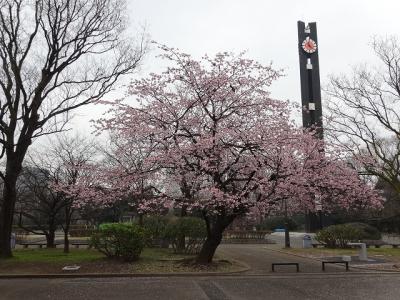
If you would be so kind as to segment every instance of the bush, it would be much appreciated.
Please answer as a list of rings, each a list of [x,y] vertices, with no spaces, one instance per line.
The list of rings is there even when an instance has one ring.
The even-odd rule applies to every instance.
[[[175,253],[195,254],[199,252],[207,236],[206,226],[204,220],[199,218],[193,217],[182,217],[180,218],[172,219],[166,228],[166,236],[170,241],[173,249]],[[183,239],[185,242],[184,248],[180,247]]]
[[[357,241],[361,239],[362,234],[361,230],[355,227],[348,224],[341,225],[333,225],[325,228],[317,232],[315,239],[321,243],[325,243],[327,247],[332,248],[348,248],[347,243],[354,241]]]
[[[148,237],[148,243],[146,246],[150,247],[159,246],[164,246],[168,247],[168,241],[166,241],[166,229],[168,221],[167,217],[163,216],[147,216],[143,218],[143,221],[142,226],[145,230]]]
[[[368,224],[357,222],[355,223],[347,223],[346,225],[352,226],[353,228],[357,228],[361,233],[360,239],[365,240],[379,240],[381,239],[381,235],[380,231],[376,228]]]
[[[145,231],[140,227],[134,224],[128,223],[106,223],[99,226],[99,229],[94,232],[91,238],[90,245],[110,258],[115,258],[122,259],[126,261],[133,261],[138,259],[144,247],[146,238]]]
[[[268,230],[272,231],[278,228],[284,228],[285,226],[285,217],[271,217],[267,219],[266,219],[260,224],[256,226],[257,230]],[[291,231],[295,230],[298,228],[298,224],[292,219],[289,218],[287,221],[288,225],[288,230]]]

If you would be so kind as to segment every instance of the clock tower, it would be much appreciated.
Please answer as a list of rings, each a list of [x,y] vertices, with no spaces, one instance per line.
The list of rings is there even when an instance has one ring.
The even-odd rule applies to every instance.
[[[316,134],[318,138],[323,138],[322,119],[322,113],[321,96],[320,83],[319,66],[318,51],[317,28],[315,22],[306,24],[302,21],[298,21],[298,45],[300,68],[301,94],[303,126],[305,128],[316,127]]]
[[[298,47],[300,67],[301,96],[302,106],[302,112],[303,128],[315,128],[315,134],[317,138],[323,139],[322,112],[319,66],[318,51],[317,27],[315,22],[306,24],[302,21],[298,21]],[[314,232],[323,227],[322,210],[321,202],[320,204],[316,198],[315,205],[315,213],[310,211],[306,213],[306,232]]]

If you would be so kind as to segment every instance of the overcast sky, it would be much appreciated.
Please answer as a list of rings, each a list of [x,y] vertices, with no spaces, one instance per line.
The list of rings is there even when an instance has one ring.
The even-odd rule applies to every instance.
[[[276,68],[284,68],[287,76],[272,84],[272,97],[279,99],[288,99],[300,103],[300,91],[297,40],[297,21],[317,22],[319,49],[321,84],[325,83],[329,74],[348,73],[352,65],[364,62],[374,62],[370,44],[374,35],[383,36],[398,35],[400,31],[400,21],[398,17],[400,9],[400,1],[390,0],[360,0],[312,1],[282,0],[278,1],[262,0],[203,0],[199,1],[189,0],[129,0],[129,13],[132,24],[132,34],[140,25],[145,25],[147,33],[152,40],[177,48],[198,58],[206,53],[211,55],[221,51],[239,52],[243,50],[248,51],[247,56],[266,64],[272,61]],[[92,106],[81,109],[74,122],[80,130],[89,131],[89,120],[100,117],[105,108]],[[147,72],[160,70],[160,61],[154,58],[156,51],[150,51],[138,76],[146,76]]]

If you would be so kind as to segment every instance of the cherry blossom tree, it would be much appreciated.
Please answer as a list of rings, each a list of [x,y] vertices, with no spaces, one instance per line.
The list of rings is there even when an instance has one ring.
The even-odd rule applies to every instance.
[[[160,201],[168,200],[176,207],[184,207],[190,212],[195,212],[203,217],[207,226],[207,238],[197,258],[197,263],[210,263],[221,240],[223,231],[236,218],[244,215],[255,207],[264,212],[271,211],[282,198],[288,199],[291,211],[302,211],[306,208],[314,210],[316,194],[327,210],[336,206],[351,208],[355,202],[367,206],[379,206],[378,196],[369,188],[362,185],[356,174],[339,161],[335,151],[322,151],[323,145],[309,133],[297,128],[289,119],[290,107],[287,102],[271,99],[268,89],[272,82],[281,76],[281,72],[245,58],[243,53],[237,56],[229,53],[221,53],[212,58],[205,56],[199,61],[174,49],[161,46],[163,53],[162,57],[170,62],[171,66],[162,74],[152,74],[147,78],[135,81],[130,85],[130,94],[140,103],[131,105],[125,100],[114,102],[110,117],[99,120],[97,124],[101,129],[118,131],[122,138],[152,139],[156,155],[145,159],[147,163],[156,161],[162,174],[158,177],[163,183],[164,197],[155,200]],[[177,191],[175,187],[183,184],[185,188]]]
[[[107,205],[119,200],[126,200],[139,216],[139,222],[141,223],[143,215],[150,211],[153,212],[162,212],[166,210],[167,201],[158,201],[158,197],[164,197],[164,193],[161,191],[160,184],[163,173],[157,160],[158,150],[157,143],[151,138],[146,138],[143,136],[135,136],[131,135],[127,137],[116,131],[111,131],[109,134],[109,142],[102,150],[103,158],[96,167],[102,173],[101,180],[97,180],[97,185],[102,188],[96,191],[102,194],[97,197],[103,199],[103,205]]]

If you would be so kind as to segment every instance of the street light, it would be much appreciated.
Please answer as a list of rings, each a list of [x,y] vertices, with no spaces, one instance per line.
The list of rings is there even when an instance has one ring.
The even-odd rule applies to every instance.
[[[289,225],[288,218],[287,203],[287,199],[284,199],[285,211],[285,224],[284,222],[285,230],[285,248],[289,248],[291,247],[290,244]]]
[[[319,224],[319,229],[321,229],[323,228],[322,219],[322,204],[319,196],[315,195],[315,210],[316,210],[318,214]]]

